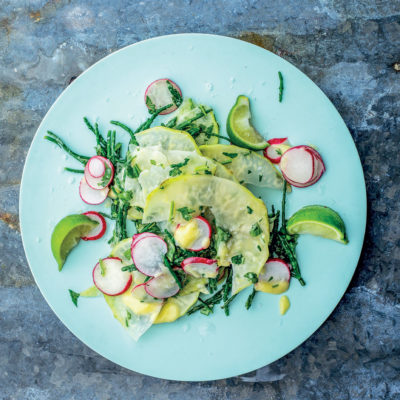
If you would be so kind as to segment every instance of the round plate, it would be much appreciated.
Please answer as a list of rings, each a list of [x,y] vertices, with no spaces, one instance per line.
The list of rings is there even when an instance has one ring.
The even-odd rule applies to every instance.
[[[356,267],[362,246],[366,219],[366,194],[362,170],[356,148],[342,119],[328,99],[312,81],[285,60],[259,47],[227,37],[196,34],[182,34],[147,40],[125,48],[96,63],[70,85],[55,102],[43,120],[32,143],[25,165],[20,193],[20,217],[24,247],[34,277],[44,297],[62,322],[83,342],[101,355],[129,369],[156,377],[179,380],[213,380],[243,374],[277,360],[306,340],[329,316],[346,290]],[[91,271],[98,259],[110,253],[107,241],[111,234],[112,222],[103,240],[80,243],[70,255],[63,270],[59,272],[51,253],[50,238],[55,224],[65,215],[91,210],[108,209],[104,205],[90,207],[82,202],[78,193],[79,176],[63,170],[64,166],[79,168],[78,163],[43,138],[48,129],[57,133],[77,152],[93,156],[95,140],[82,121],[83,115],[98,123],[102,133],[111,128],[110,119],[120,120],[135,128],[148,116],[143,97],[147,85],[158,78],[167,77],[178,83],[185,96],[213,107],[224,135],[226,116],[240,93],[251,98],[255,126],[267,138],[289,136],[292,145],[307,144],[315,145],[325,161],[327,170],[320,181],[309,189],[294,189],[288,198],[287,216],[307,204],[324,204],[337,210],[345,221],[350,242],[346,245],[316,237],[304,236],[299,239],[298,255],[306,286],[302,288],[294,278],[287,294],[292,305],[285,316],[280,316],[278,305],[280,296],[258,293],[249,312],[243,307],[251,288],[241,292],[232,304],[230,317],[226,317],[220,309],[209,317],[200,314],[184,317],[174,323],[153,326],[136,344],[113,317],[103,298],[79,299],[79,308],[74,308],[67,289],[80,291],[92,285]],[[257,190],[269,207],[273,204],[279,205],[281,193],[271,190]],[[282,103],[278,102],[278,71],[282,71],[285,86]],[[119,138],[128,139],[126,134],[118,130]]]

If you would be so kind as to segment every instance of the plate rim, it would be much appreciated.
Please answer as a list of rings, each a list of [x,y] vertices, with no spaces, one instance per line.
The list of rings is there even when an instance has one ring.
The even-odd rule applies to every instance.
[[[203,382],[230,378],[251,372],[269,365],[286,356],[300,346],[318,331],[336,309],[350,285],[359,264],[364,245],[367,222],[368,205],[367,200],[367,192],[363,165],[356,145],[348,127],[340,113],[330,99],[314,81],[305,73],[292,63],[269,50],[241,39],[223,35],[204,33],[178,33],[151,37],[125,46],[101,58],[87,68],[72,82],[62,90],[43,117],[33,136],[27,153],[25,159],[20,183],[18,208],[22,243],[26,259],[33,277],[36,285],[49,307],[66,328],[81,342],[97,354],[111,362],[136,373],[165,380],[195,382]],[[340,294],[336,303],[332,309],[327,311],[324,315],[321,323],[306,337],[295,346],[283,354],[274,358],[266,364],[262,363],[256,363],[255,368],[249,371],[227,376],[214,378],[192,380],[183,378],[168,378],[154,374],[139,372],[119,362],[112,360],[97,351],[89,344],[74,333],[55,310],[38,283],[37,278],[32,267],[26,250],[28,245],[25,243],[24,234],[25,228],[22,222],[23,195],[24,187],[26,184],[26,168],[27,160],[30,158],[33,142],[41,129],[44,122],[55,107],[63,95],[73,87],[80,78],[97,65],[110,57],[131,47],[148,42],[163,40],[167,38],[182,37],[182,36],[191,37],[206,37],[212,40],[216,38],[244,43],[248,46],[257,48],[267,52],[274,56],[279,58],[301,73],[306,79],[311,82],[326,99],[343,123],[354,147],[358,163],[360,167],[362,179],[362,189],[360,194],[363,199],[363,207],[365,211],[362,216],[363,222],[362,226],[361,245],[355,260],[355,266],[348,283]]]

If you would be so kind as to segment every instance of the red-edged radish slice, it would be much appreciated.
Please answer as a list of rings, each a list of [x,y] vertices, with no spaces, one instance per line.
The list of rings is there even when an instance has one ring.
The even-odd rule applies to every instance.
[[[181,265],[183,270],[188,274],[196,278],[204,277],[209,278],[213,278],[217,277],[218,273],[218,269],[217,260],[209,259],[201,257],[189,257],[182,261]]]
[[[204,218],[200,216],[194,218],[197,222],[200,233],[199,237],[196,239],[190,247],[189,250],[194,251],[200,251],[205,249],[209,247],[212,233],[212,229],[210,223]]]
[[[105,169],[105,164],[101,156],[95,156],[91,158],[90,158],[86,165],[89,174],[94,178],[100,178],[104,176],[106,168]]]
[[[132,260],[138,270],[145,275],[150,276],[154,276],[162,273],[165,267],[164,264],[164,256],[168,250],[167,243],[159,236],[155,235],[153,236],[149,236],[139,239],[131,249]]]
[[[87,241],[92,240],[96,240],[102,237],[104,234],[106,230],[106,222],[103,216],[97,212],[93,211],[89,211],[82,214],[87,216],[91,219],[97,222],[99,224],[84,237],[81,237],[82,240],[86,240]]]
[[[159,79],[151,83],[146,89],[144,98],[146,105],[150,110],[150,104],[154,105],[156,110],[169,104],[174,104],[164,111],[159,114],[163,115],[168,114],[172,112],[177,109],[177,107],[174,102],[168,83],[169,82],[173,89],[175,89],[182,97],[182,92],[176,83],[169,79],[165,78],[163,79]],[[151,103],[146,100],[149,98]]]
[[[173,296],[179,292],[179,287],[174,278],[169,272],[165,272],[149,280],[146,284],[145,289],[147,293],[151,296],[156,298],[161,299],[167,298]]]
[[[123,265],[120,259],[116,257],[102,259],[102,263],[104,268],[102,269],[100,265],[100,262],[96,264],[93,270],[93,281],[96,287],[103,293],[110,296],[116,296],[121,294],[125,292],[130,287],[132,280],[132,276],[129,272],[120,270],[123,266]]]
[[[132,249],[137,241],[143,238],[153,236],[157,236],[157,237],[159,236],[155,234],[150,232],[145,232],[141,233],[138,233],[133,235],[132,238],[131,249]]]
[[[103,203],[106,199],[108,195],[109,189],[108,187],[105,188],[100,190],[96,190],[90,187],[87,183],[85,177],[82,177],[79,188],[79,193],[82,200],[86,203],[92,205],[97,205]]]
[[[146,292],[146,283],[142,283],[135,286],[133,288],[131,292],[132,297],[141,302],[147,303],[156,301],[155,300],[155,299]]]
[[[255,285],[256,290],[258,290],[269,293],[278,294],[285,292],[289,286],[291,276],[290,267],[286,262],[279,258],[275,258],[267,261],[261,272],[258,277],[258,281]]]
[[[289,149],[282,155],[280,163],[280,168],[285,179],[294,186],[300,187],[312,181],[315,171],[316,165],[316,159],[313,153],[309,151],[308,146],[297,146]]]
[[[319,155],[318,151],[311,147],[309,147],[309,151],[314,155],[316,163],[315,173],[312,179],[313,183],[317,182],[325,171],[326,170],[325,165],[320,154]]]
[[[293,180],[290,176],[286,174],[284,170],[287,163],[286,153],[291,152],[293,148],[284,153],[284,156],[282,156],[280,167],[281,167],[282,173],[287,181],[294,186],[301,188],[310,186],[315,183],[320,179],[322,175],[325,170],[325,166],[323,162],[322,158],[318,152],[314,149],[308,146],[297,146],[296,148],[302,152],[306,152],[312,156],[313,160],[313,174],[311,178],[305,182],[301,182]],[[290,157],[289,160],[290,163]]]
[[[287,137],[285,138],[274,138],[267,141],[270,145],[290,145]]]
[[[287,139],[288,138],[276,138],[268,140],[269,146],[265,148],[263,152],[265,157],[270,161],[275,164],[279,164],[282,154],[286,151],[291,147]]]
[[[183,224],[178,224],[174,236],[176,241],[180,247],[188,249],[192,251],[199,251],[208,248],[210,244],[210,240],[212,233],[212,229],[210,224],[204,217],[199,216],[192,219],[187,223]],[[198,233],[196,237],[188,242],[187,238],[192,236],[194,232]]]
[[[104,175],[102,177],[96,178],[91,175],[89,171],[89,161],[86,165],[84,175],[87,183],[90,187],[96,190],[100,190],[108,186],[112,182],[114,175],[114,167],[110,160],[104,157],[100,156],[95,156],[104,163],[105,171]]]

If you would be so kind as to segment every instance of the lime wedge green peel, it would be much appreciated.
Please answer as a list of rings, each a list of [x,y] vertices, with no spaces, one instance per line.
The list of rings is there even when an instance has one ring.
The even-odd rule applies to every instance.
[[[302,208],[293,215],[287,222],[287,230],[289,234],[309,234],[329,239],[335,240],[346,245],[348,242],[344,222],[338,213],[328,207],[319,205],[311,205]]]
[[[229,113],[227,123],[227,132],[232,142],[238,146],[248,148],[254,150],[261,150],[267,147],[268,145],[267,141],[262,137],[252,125],[251,122],[250,101],[245,95],[239,95],[234,105]]]
[[[74,214],[65,217],[56,225],[53,231],[51,239],[51,249],[54,257],[58,264],[60,272],[69,253],[78,243],[81,237],[86,236],[92,229],[98,225],[98,222],[92,220],[87,216],[79,214]]]

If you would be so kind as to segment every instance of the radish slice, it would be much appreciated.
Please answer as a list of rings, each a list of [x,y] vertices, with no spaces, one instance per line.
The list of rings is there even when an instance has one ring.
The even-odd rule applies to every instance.
[[[96,190],[90,187],[87,183],[85,177],[82,177],[79,188],[79,193],[82,200],[86,203],[92,205],[97,205],[102,203],[106,200],[109,190],[108,186],[105,188],[100,190]]]
[[[132,280],[132,276],[129,272],[120,270],[123,266],[121,259],[114,257],[102,259],[103,265],[103,271],[100,265],[100,262],[96,264],[93,270],[93,281],[96,287],[103,293],[110,296],[116,296],[121,294],[125,292],[130,287]]]
[[[139,239],[131,249],[132,260],[138,270],[145,275],[150,276],[154,276],[163,272],[164,268],[164,256],[167,252],[168,248],[166,242],[159,236],[155,235],[153,236],[149,236]]]
[[[283,153],[287,151],[290,147],[290,145],[287,139],[288,138],[276,138],[268,140],[269,146],[265,148],[263,152],[265,157],[270,161],[275,164],[279,164],[280,161]]]
[[[301,188],[310,186],[319,180],[325,170],[325,167],[321,156],[316,150],[308,146],[296,146],[286,151],[282,156],[280,165],[283,175],[288,182],[294,186]],[[311,168],[313,173],[309,176]]]
[[[180,246],[188,249],[192,251],[198,251],[203,250],[209,247],[210,243],[210,239],[212,234],[212,229],[210,224],[204,217],[199,216],[194,218],[187,223],[182,225],[178,224],[176,228],[175,235],[175,239]],[[194,241],[186,246],[180,244],[187,234],[186,230],[189,224],[195,224],[196,224],[198,231],[198,235]]]
[[[96,156],[89,160],[91,160],[96,157],[98,160],[102,161],[105,169],[103,176],[99,177],[93,177],[88,169],[90,165],[88,161],[87,165],[86,163],[84,175],[87,183],[92,189],[99,190],[103,189],[109,185],[112,181],[114,176],[114,167],[112,163],[107,158],[100,156]]]
[[[316,150],[310,147],[309,146],[309,151],[314,155],[316,163],[315,173],[312,179],[312,184],[317,182],[325,171],[325,166],[321,156]]]
[[[285,138],[275,138],[268,140],[268,143],[271,145],[290,145],[287,137]]]
[[[104,234],[106,230],[106,222],[103,216],[100,214],[94,211],[89,211],[82,214],[87,216],[91,219],[97,222],[99,224],[84,237],[80,238],[87,241],[92,240],[96,240],[102,237]]]
[[[258,278],[259,282],[268,282],[272,283],[285,281],[286,282],[290,281],[291,274],[289,265],[281,259],[277,258],[272,259],[268,260]]]
[[[199,257],[189,257],[182,261],[181,265],[183,270],[188,274],[196,278],[204,277],[209,278],[215,278],[218,274],[218,269],[217,260],[210,259]]]
[[[133,235],[132,238],[131,249],[133,248],[137,241],[143,238],[148,237],[154,237],[154,236],[158,237],[159,236],[155,234],[150,232],[144,232],[142,233],[138,233]]]
[[[285,179],[294,186],[303,185],[312,180],[315,170],[315,158],[313,154],[307,148],[307,146],[297,146],[287,150],[281,157],[280,167]]]
[[[198,251],[203,250],[209,247],[211,237],[212,233],[212,229],[210,223],[204,218],[200,216],[194,218],[197,222],[200,233],[199,237],[195,240],[189,249],[189,250],[194,251]]]
[[[86,165],[89,173],[93,178],[100,178],[104,176],[105,170],[105,164],[101,157],[97,156],[95,156],[90,159],[89,160]]]
[[[133,288],[131,292],[132,297],[141,302],[150,303],[148,302],[153,302],[156,300],[146,292],[146,283],[142,283],[135,286]]]
[[[151,110],[150,104],[154,105],[155,109],[158,109],[165,106],[169,104],[173,104],[173,105],[159,114],[163,115],[168,114],[172,112],[177,109],[177,105],[174,103],[174,99],[170,91],[170,84],[182,97],[182,92],[176,83],[169,79],[163,78],[165,79],[160,79],[153,82],[146,89],[144,98],[147,107]],[[148,97],[151,103],[147,99]]]
[[[161,299],[167,298],[175,295],[179,291],[179,287],[174,278],[169,272],[166,272],[153,278],[149,280],[146,284],[145,290],[150,296]]]

